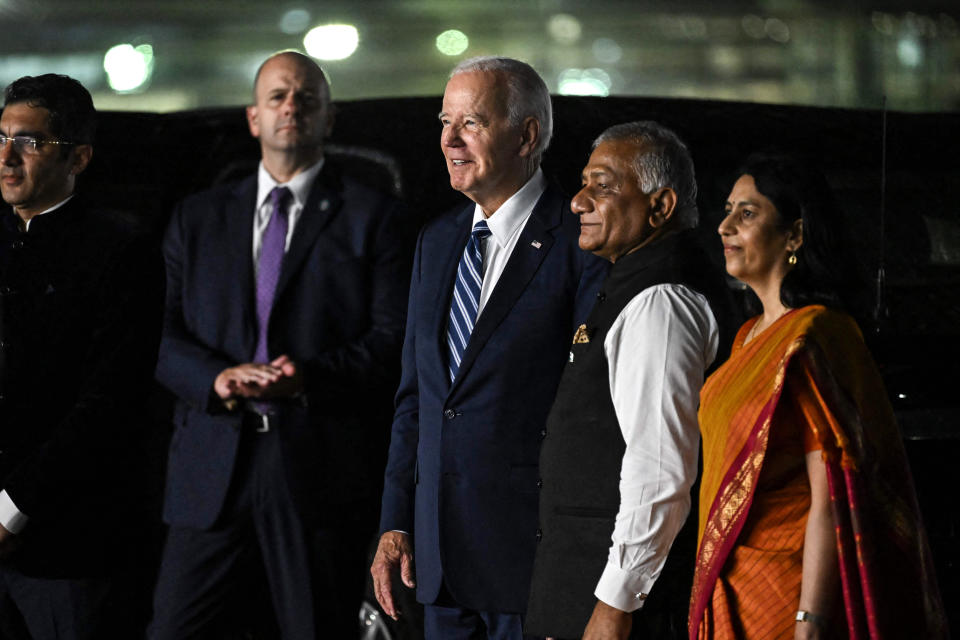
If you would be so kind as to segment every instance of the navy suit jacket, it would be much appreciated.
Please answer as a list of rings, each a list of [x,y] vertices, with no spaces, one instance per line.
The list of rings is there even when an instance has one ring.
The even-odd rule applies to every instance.
[[[424,228],[418,240],[410,291],[401,382],[397,396],[381,514],[381,531],[402,530],[414,534],[418,601],[433,603],[444,580],[459,605],[483,611],[518,612],[525,610],[538,531],[538,458],[543,429],[576,326],[587,315],[607,264],[578,248],[579,223],[561,192],[549,186],[535,207],[492,294],[478,318],[454,382],[449,381],[445,330],[456,269],[472,227],[473,204],[441,217]]]
[[[339,175],[328,159],[311,189],[282,265],[268,331],[269,357],[287,354],[303,368],[305,392],[301,399],[277,402],[284,467],[299,512],[307,519],[324,517],[324,506],[376,496],[383,456],[389,426],[390,404],[400,350],[408,260],[404,260],[404,230],[398,226],[399,202]],[[252,240],[257,181],[255,175],[238,183],[217,187],[186,199],[174,210],[163,246],[168,275],[165,320],[156,375],[178,398],[168,464],[164,517],[169,524],[205,528],[212,526],[222,508],[231,478],[240,436],[241,412],[227,412],[211,390],[216,376],[227,367],[253,360],[257,332]]]

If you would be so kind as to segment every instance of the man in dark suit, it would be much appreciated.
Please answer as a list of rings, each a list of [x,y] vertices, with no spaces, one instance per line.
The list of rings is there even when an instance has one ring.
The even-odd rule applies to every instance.
[[[452,186],[476,203],[460,207],[426,226],[419,238],[413,272],[399,388],[385,480],[379,549],[371,569],[379,602],[390,616],[398,616],[389,579],[398,569],[405,585],[413,587],[413,563],[416,558],[417,599],[425,604],[426,637],[520,639],[537,536],[538,455],[545,421],[577,322],[585,317],[604,269],[602,262],[577,248],[578,224],[561,192],[547,183],[539,166],[553,129],[550,98],[544,82],[528,64],[505,58],[478,58],[461,63],[452,73],[443,98],[441,143]]]
[[[167,307],[156,377],[178,396],[169,460],[164,517],[170,526],[156,591],[150,637],[181,639],[205,635],[223,621],[223,612],[240,575],[261,564],[282,638],[350,637],[357,635],[366,546],[374,530],[381,469],[374,451],[386,436],[391,390],[401,337],[406,270],[396,201],[341,175],[323,153],[323,140],[333,124],[328,86],[320,68],[308,57],[289,50],[270,57],[258,70],[254,104],[246,109],[250,131],[260,141],[262,160],[257,175],[189,197],[174,210],[166,238]]]
[[[162,281],[159,258],[144,235],[136,233],[130,222],[98,209],[74,191],[76,179],[91,161],[96,114],[88,91],[66,75],[23,76],[7,87],[0,125],[0,192],[11,208],[0,215],[0,406],[0,638],[88,638],[133,637],[137,632],[121,624],[127,615],[117,607],[130,586],[118,584],[127,558],[118,546],[131,526],[129,509],[138,477],[129,464],[136,457],[138,428],[159,340]]]

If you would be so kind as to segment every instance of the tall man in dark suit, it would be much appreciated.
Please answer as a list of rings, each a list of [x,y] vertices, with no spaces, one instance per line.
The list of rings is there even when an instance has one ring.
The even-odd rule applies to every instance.
[[[238,574],[262,562],[282,638],[355,637],[363,582],[364,551],[376,524],[376,502],[382,469],[370,453],[386,437],[394,364],[399,358],[406,273],[396,201],[339,174],[323,153],[323,141],[333,122],[327,83],[321,70],[310,58],[295,52],[280,52],[262,64],[255,82],[255,103],[246,110],[250,131],[260,141],[262,160],[257,175],[189,197],[175,209],[166,237],[167,309],[156,377],[178,396],[169,460],[164,516],[170,527],[156,592],[151,638],[203,638],[219,622]]]
[[[381,516],[381,539],[372,572],[379,601],[389,615],[398,616],[389,580],[398,569],[405,584],[412,588],[415,557],[417,598],[424,603],[427,638],[475,638],[520,639],[537,537],[537,462],[544,424],[575,327],[587,311],[604,269],[602,262],[577,248],[577,225],[562,194],[547,182],[538,166],[551,136],[552,118],[549,93],[541,78],[527,64],[507,58],[478,58],[456,66],[447,85],[440,115],[442,148],[453,187],[474,201],[432,222],[420,233],[414,265],[403,354],[403,372],[397,398]]]
[[[100,210],[75,192],[76,178],[91,162],[96,114],[88,91],[66,75],[23,76],[7,87],[0,125],[0,192],[12,209],[0,213],[0,538],[0,638],[91,638],[134,637],[137,631],[117,625],[126,615],[115,606],[126,589],[117,583],[125,561],[118,546],[129,526],[130,488],[138,483],[129,462],[135,458],[137,430],[159,339],[162,280],[159,256],[129,222]]]

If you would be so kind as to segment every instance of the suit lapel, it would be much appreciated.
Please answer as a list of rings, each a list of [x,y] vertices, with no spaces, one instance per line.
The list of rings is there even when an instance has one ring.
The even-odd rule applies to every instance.
[[[289,284],[292,278],[314,246],[317,236],[330,220],[332,215],[342,207],[342,198],[340,194],[339,181],[328,161],[315,181],[302,211],[283,262],[277,285],[274,304]]]
[[[463,379],[486,343],[514,306],[550,250],[555,240],[554,231],[560,224],[562,195],[549,185],[535,207],[523,230],[503,272],[477,321],[463,356],[454,387]]]
[[[226,233],[227,251],[230,261],[227,271],[235,269],[238,276],[224,279],[225,286],[234,287],[236,292],[229,299],[237,300],[240,307],[239,317],[243,319],[244,345],[252,356],[256,338],[256,317],[254,309],[255,283],[252,254],[254,217],[256,206],[256,195],[257,181],[255,176],[240,183],[231,194],[232,198],[226,200],[222,214]]]
[[[438,337],[429,350],[435,366],[443,370],[445,379],[450,380],[447,373],[448,363],[448,350],[446,332],[454,281],[457,274],[457,268],[472,227],[472,216],[475,206],[472,202],[454,217],[448,229],[440,230],[436,236],[446,243],[438,248],[438,257],[436,264],[441,267],[434,274],[426,274],[423,278],[430,278],[430,285],[424,289],[427,294],[421,299],[437,301],[430,308],[428,326],[433,327],[433,335]]]

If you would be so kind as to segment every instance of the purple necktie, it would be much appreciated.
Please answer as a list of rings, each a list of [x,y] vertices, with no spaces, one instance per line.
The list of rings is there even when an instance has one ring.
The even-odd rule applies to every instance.
[[[283,260],[288,226],[287,202],[291,194],[287,187],[276,187],[269,193],[272,204],[272,213],[262,239],[257,277],[256,290],[258,336],[254,359],[258,363],[270,363],[268,349],[268,330],[270,315]]]

